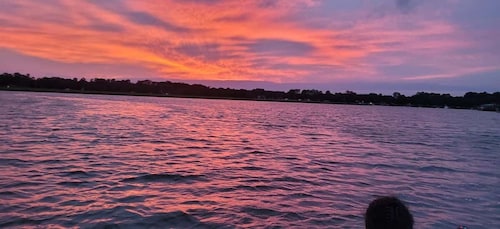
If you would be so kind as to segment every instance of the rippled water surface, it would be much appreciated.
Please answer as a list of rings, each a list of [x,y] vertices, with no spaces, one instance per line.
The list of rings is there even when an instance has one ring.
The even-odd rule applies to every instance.
[[[0,92],[0,226],[85,227],[224,228],[266,227],[301,228],[363,228],[363,211],[373,198],[383,195],[396,195],[406,202],[414,215],[417,228],[455,228],[460,224],[475,228],[497,228],[500,224],[500,114],[494,112],[398,107],[362,106],[140,97],[19,92]]]

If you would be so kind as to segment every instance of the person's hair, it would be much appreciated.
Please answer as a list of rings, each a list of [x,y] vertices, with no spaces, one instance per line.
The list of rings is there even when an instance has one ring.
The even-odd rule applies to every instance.
[[[366,211],[365,216],[365,225],[366,229],[412,229],[414,224],[413,217],[408,209],[401,200],[395,197],[381,197],[372,201]]]

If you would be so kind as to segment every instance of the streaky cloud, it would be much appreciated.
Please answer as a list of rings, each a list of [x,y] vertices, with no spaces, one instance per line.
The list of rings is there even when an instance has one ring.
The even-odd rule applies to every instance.
[[[123,27],[117,24],[105,23],[93,23],[87,26],[87,28],[91,30],[99,31],[107,33],[112,32],[118,32],[116,33],[124,32],[126,29]]]
[[[150,14],[145,12],[129,11],[127,12],[122,14],[132,22],[142,25],[157,26],[158,26],[169,31],[180,32],[187,32],[191,30],[185,27],[177,26],[162,20]]]
[[[307,43],[288,40],[270,39],[261,39],[252,42],[248,44],[249,51],[256,53],[272,55],[281,56],[303,56],[308,54],[314,50],[314,46]]]
[[[179,26],[169,22],[165,21],[150,13],[142,11],[138,11],[131,9],[127,6],[126,1],[118,0],[109,0],[103,1],[95,0],[91,0],[92,3],[97,6],[110,12],[115,13],[124,17],[131,22],[140,25],[153,26],[157,26],[162,28],[168,31],[179,32],[187,32],[191,30],[186,27]]]

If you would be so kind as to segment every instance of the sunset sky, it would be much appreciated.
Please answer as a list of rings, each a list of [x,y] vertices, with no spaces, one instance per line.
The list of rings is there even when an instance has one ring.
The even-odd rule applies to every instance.
[[[291,88],[388,93],[394,91],[408,92],[425,91],[458,94],[468,91],[500,91],[500,0],[275,0],[150,0],[146,1],[108,0],[0,0],[0,72],[30,73],[34,76],[48,76],[102,78],[167,80],[202,83],[209,86],[251,89],[257,87],[273,90],[287,90]]]

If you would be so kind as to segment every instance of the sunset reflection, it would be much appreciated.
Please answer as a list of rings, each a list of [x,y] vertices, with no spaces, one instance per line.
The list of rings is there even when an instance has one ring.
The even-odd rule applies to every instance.
[[[317,227],[363,228],[363,211],[374,197],[392,195],[399,197],[407,203],[414,214],[416,225],[424,227],[466,225],[479,228],[496,226],[497,207],[491,204],[498,186],[499,173],[495,151],[499,146],[498,116],[495,112],[461,109],[446,109],[396,106],[357,105],[185,98],[8,91],[0,91],[0,175],[0,227],[155,227],[190,228],[196,227],[221,228],[240,226],[254,228],[276,227],[291,228]]]

